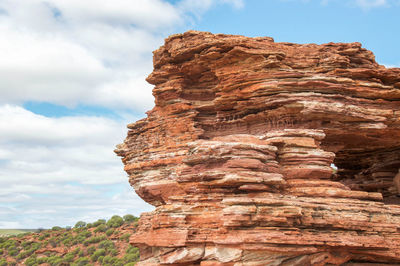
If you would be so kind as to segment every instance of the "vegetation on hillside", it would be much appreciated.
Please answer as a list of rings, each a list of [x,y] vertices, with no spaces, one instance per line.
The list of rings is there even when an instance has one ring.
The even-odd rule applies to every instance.
[[[103,219],[87,224],[82,221],[77,222],[73,228],[69,227],[63,228],[56,226],[51,229],[28,233],[21,234],[16,236],[0,237],[0,266],[17,265],[49,265],[53,266],[60,265],[121,265],[135,265],[139,258],[139,254],[138,249],[129,244],[129,237],[136,229],[138,219],[132,215],[126,215],[122,217],[115,215],[107,221]]]

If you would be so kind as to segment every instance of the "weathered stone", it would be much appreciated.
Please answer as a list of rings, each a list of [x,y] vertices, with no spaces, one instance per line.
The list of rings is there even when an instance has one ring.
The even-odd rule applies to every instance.
[[[356,43],[300,44],[276,43],[269,37],[257,38],[190,31],[169,37],[163,46],[154,52],[154,71],[146,80],[154,85],[155,107],[147,113],[148,117],[130,125],[127,139],[114,150],[121,157],[133,187],[143,199],[157,207],[153,212],[142,214],[137,230],[130,241],[141,249],[141,262],[137,265],[215,265],[234,266],[247,265],[353,265],[357,263],[400,264],[400,206],[384,204],[383,202],[399,203],[393,196],[398,193],[392,182],[400,166],[400,69],[381,66],[375,62],[373,54]]]

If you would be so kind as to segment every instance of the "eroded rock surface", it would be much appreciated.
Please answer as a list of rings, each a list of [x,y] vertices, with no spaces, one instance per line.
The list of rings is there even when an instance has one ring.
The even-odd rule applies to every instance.
[[[191,31],[169,37],[163,46],[154,52],[154,71],[146,80],[154,85],[155,107],[147,113],[148,117],[130,125],[127,139],[117,147],[116,153],[121,156],[132,185],[140,197],[157,208],[152,212],[142,214],[138,230],[131,239],[131,243],[140,247],[142,265],[335,265],[361,263],[400,263],[400,206],[384,204],[382,200],[393,201],[396,192],[391,181],[400,167],[400,69],[381,66],[375,62],[373,54],[358,43],[299,44],[274,42],[271,37],[253,38]],[[336,164],[337,172],[330,166]]]

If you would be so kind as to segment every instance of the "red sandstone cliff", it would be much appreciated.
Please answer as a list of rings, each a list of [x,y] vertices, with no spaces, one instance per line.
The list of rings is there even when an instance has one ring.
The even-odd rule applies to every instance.
[[[355,262],[400,263],[400,205],[385,205],[382,200],[391,201],[396,192],[391,181],[400,167],[400,68],[388,69],[375,63],[373,54],[358,43],[330,43],[321,45],[311,44],[275,43],[271,37],[256,38],[191,31],[169,37],[163,46],[154,52],[154,71],[146,80],[154,85],[155,107],[148,113],[148,117],[130,125],[127,139],[117,147],[116,153],[121,156],[132,185],[143,199],[156,207],[155,211],[142,214],[138,230],[131,239],[131,243],[140,247],[142,265],[338,265]],[[339,168],[335,174],[331,167],[332,162]]]

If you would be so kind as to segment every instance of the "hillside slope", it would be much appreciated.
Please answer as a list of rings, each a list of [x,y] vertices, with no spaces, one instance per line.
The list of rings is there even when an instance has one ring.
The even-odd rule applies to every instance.
[[[125,215],[123,218],[119,216],[114,216],[108,221],[101,219],[93,223],[87,224],[79,220],[73,228],[62,228],[56,226],[50,229],[35,233],[27,233],[16,236],[4,237],[0,237],[0,266],[13,265],[49,265],[53,266],[58,265],[134,265],[139,257],[138,249],[129,245],[129,236],[136,230],[137,222],[137,218],[131,215]]]

